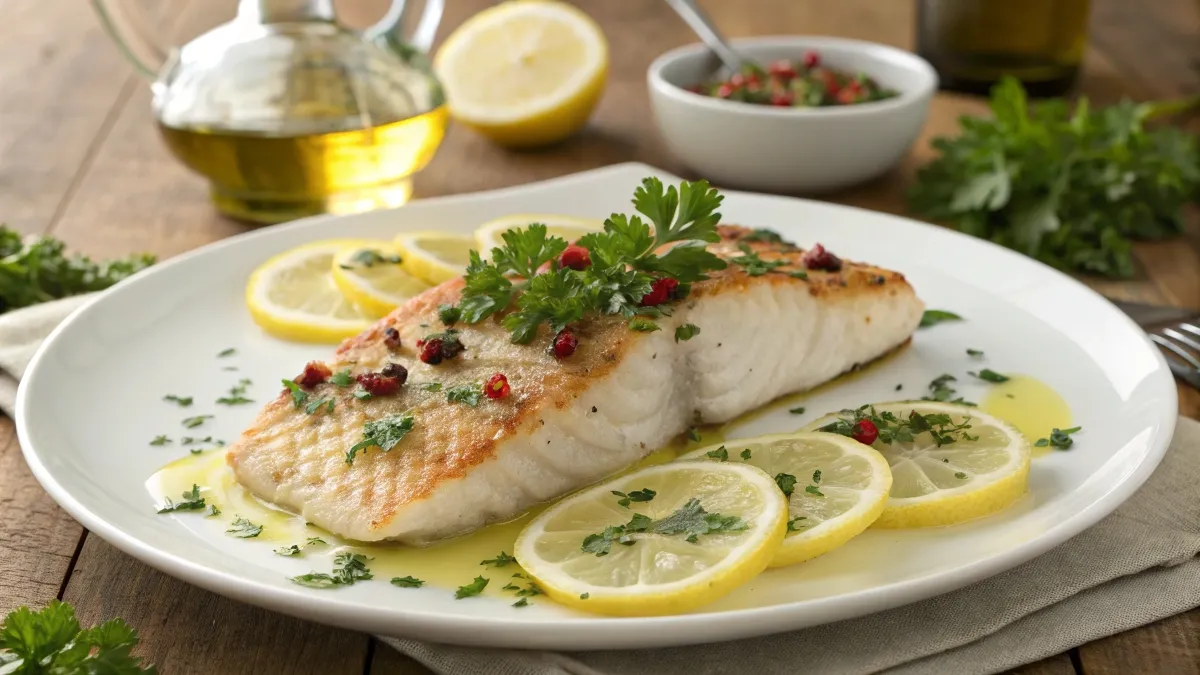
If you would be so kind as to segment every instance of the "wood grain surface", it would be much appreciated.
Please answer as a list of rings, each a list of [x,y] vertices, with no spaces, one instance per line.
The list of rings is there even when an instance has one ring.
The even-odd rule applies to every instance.
[[[76,249],[100,257],[147,250],[166,258],[249,228],[216,215],[208,201],[206,185],[167,155],[153,126],[148,87],[121,58],[90,10],[75,0],[9,0],[0,33],[0,219],[26,233],[54,233]],[[139,651],[167,673],[427,673],[426,669],[364,635],[298,620],[217,596],[152,570],[87,533],[43,492],[23,462],[11,421],[0,416],[0,613],[25,603],[37,607],[56,597],[74,603],[85,624],[121,615],[143,636]],[[660,52],[695,39],[664,3],[650,0],[575,0],[600,23],[613,45],[610,82],[590,125],[576,138],[544,150],[515,153],[498,148],[455,125],[434,160],[416,179],[416,197],[461,193],[519,184],[624,161],[642,161],[685,176],[693,175],[668,154],[650,119],[644,79],[645,67]],[[1104,104],[1127,96],[1138,100],[1200,93],[1200,4],[1194,0],[1095,0],[1080,92]],[[913,1],[709,0],[701,3],[728,35],[811,33],[841,35],[912,48]],[[1024,675],[1200,673],[1200,609],[1087,645],[1015,671]],[[1200,308],[1200,218],[1192,212],[1184,238],[1136,247],[1140,275],[1128,281],[1084,280],[1111,297]],[[955,133],[957,115],[985,111],[983,99],[942,93],[935,99],[923,136],[899,168],[871,182],[822,199],[903,214],[902,195],[916,168],[932,157],[926,145],[933,136]],[[232,16],[233,0],[181,0],[155,4],[164,32],[185,39]],[[383,0],[337,1],[349,24],[364,25],[382,13]],[[440,40],[468,16],[491,3],[484,0],[452,0],[439,33]],[[1200,419],[1200,393],[1180,387],[1180,413]]]

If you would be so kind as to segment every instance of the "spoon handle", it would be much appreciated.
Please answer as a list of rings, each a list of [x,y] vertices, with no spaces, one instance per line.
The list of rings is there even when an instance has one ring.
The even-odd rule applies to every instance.
[[[735,53],[720,35],[712,23],[693,0],[666,0],[667,4],[685,21],[700,38],[717,56],[726,67],[735,72],[739,72],[745,60]]]

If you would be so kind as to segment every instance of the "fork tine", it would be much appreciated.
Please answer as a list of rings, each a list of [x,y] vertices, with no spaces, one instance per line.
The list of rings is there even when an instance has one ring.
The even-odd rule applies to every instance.
[[[1173,339],[1200,353],[1200,342],[1171,328],[1165,328],[1160,332],[1165,336]]]
[[[1169,350],[1197,370],[1200,371],[1200,359],[1194,356],[1168,339],[1157,334],[1150,334],[1151,340],[1160,346]]]
[[[1200,336],[1200,327],[1190,323],[1186,322],[1181,322],[1178,327],[1193,334]]]

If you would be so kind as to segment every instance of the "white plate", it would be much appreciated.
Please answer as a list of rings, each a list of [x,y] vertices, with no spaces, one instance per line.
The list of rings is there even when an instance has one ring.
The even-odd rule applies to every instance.
[[[772,228],[804,246],[818,240],[840,255],[903,271],[929,307],[958,311],[968,320],[918,332],[911,347],[858,377],[808,397],[806,416],[775,411],[736,430],[748,435],[792,429],[826,411],[893,398],[896,383],[915,393],[940,373],[967,371],[966,346],[985,350],[991,368],[1036,376],[1063,395],[1083,429],[1073,449],[1035,459],[1028,497],[999,515],[956,527],[916,531],[869,531],[839,550],[800,566],[770,571],[700,613],[662,618],[603,619],[540,601],[517,611],[509,599],[481,597],[457,602],[444,588],[396,589],[379,580],[336,590],[313,590],[291,584],[285,576],[328,567],[327,561],[275,557],[269,544],[227,537],[194,515],[156,515],[144,482],[157,468],[180,454],[179,446],[147,447],[148,438],[178,427],[184,414],[217,413],[202,433],[232,439],[256,414],[255,406],[213,409],[204,403],[224,393],[233,375],[253,378],[260,400],[308,359],[328,356],[333,348],[278,342],[257,330],[243,304],[243,287],[250,271],[274,253],[314,240],[333,237],[388,237],[405,228],[469,231],[480,222],[512,212],[557,212],[597,218],[628,210],[635,185],[648,174],[677,179],[645,165],[625,164],[517,188],[416,202],[399,210],[310,219],[234,237],[155,266],[80,309],[56,330],[34,359],[18,395],[17,429],[29,465],[48,493],[87,528],[129,554],[190,583],[274,610],[354,629],[451,643],[550,649],[601,649],[664,646],[749,637],[843,619],[930,597],[1001,572],[1052,548],[1110,513],[1149,476],[1168,445],[1176,417],[1176,391],[1163,359],[1135,325],[1109,303],[1069,277],[1015,253],[971,237],[885,214],[790,198],[725,191],[724,222]],[[196,395],[198,404],[183,411],[159,400],[168,391]],[[221,372],[215,353],[236,345],[239,373]],[[960,391],[973,398],[984,390],[960,378]]]

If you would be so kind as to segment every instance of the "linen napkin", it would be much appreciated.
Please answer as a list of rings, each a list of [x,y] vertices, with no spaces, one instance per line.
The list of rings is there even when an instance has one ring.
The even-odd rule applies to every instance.
[[[1140,490],[1110,516],[1053,550],[1010,571],[945,595],[864,617],[772,636],[722,643],[662,649],[563,653],[458,647],[383,637],[384,641],[443,675],[679,675],[831,673],[837,675],[943,673],[968,674],[1000,672],[1054,655],[1071,648],[1200,606],[1200,427],[1200,422],[1180,417],[1171,446],[1159,467]]]
[[[1110,516],[1053,550],[1010,571],[942,596],[864,617],[788,633],[731,642],[662,649],[564,653],[459,647],[384,637],[379,638],[443,675],[708,675],[751,672],[760,675],[806,672],[838,674],[995,673],[1048,657],[1084,643],[1200,607],[1200,422],[1180,417],[1172,443],[1159,467],[1140,490]],[[0,410],[13,415],[16,385],[38,345],[61,320],[91,299],[93,294],[68,298],[0,315]]]
[[[14,413],[17,384],[38,347],[54,328],[72,312],[92,299],[96,292],[64,298],[5,313],[0,314],[0,410],[12,417]]]

